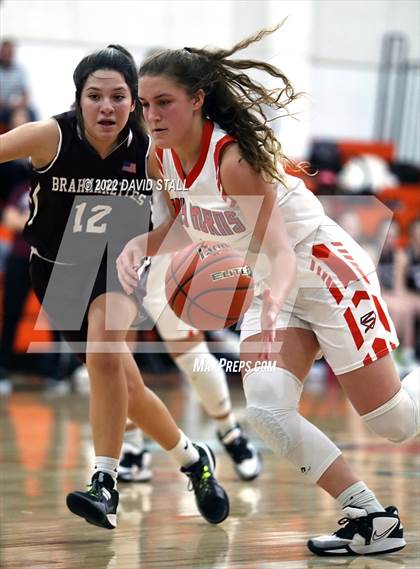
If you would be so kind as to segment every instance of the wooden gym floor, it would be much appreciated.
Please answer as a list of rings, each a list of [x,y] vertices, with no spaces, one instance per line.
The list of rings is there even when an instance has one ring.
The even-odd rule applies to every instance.
[[[408,547],[385,557],[315,558],[304,546],[310,536],[334,531],[341,516],[335,502],[320,490],[300,480],[293,468],[285,460],[279,460],[255,438],[263,454],[265,470],[258,480],[247,484],[236,479],[229,462],[216,440],[214,428],[185,386],[158,390],[183,429],[194,439],[204,440],[213,445],[218,459],[217,475],[230,495],[231,515],[221,526],[210,526],[198,515],[192,494],[187,491],[187,480],[155,444],[148,445],[153,452],[153,481],[146,484],[120,485],[119,527],[114,532],[93,527],[71,514],[65,506],[65,494],[72,490],[82,489],[88,479],[92,456],[88,418],[88,400],[86,396],[75,394],[49,399],[38,389],[17,391],[7,398],[0,399],[1,524],[0,541],[0,567],[7,569],[316,569],[331,568],[368,569],[418,569],[420,565],[420,525],[419,442],[415,441],[398,446],[385,443],[368,432],[335,385],[305,390],[301,411],[335,440],[359,474],[376,493],[384,505],[396,505],[401,511]],[[243,395],[237,383],[232,392],[237,416],[243,417]]]

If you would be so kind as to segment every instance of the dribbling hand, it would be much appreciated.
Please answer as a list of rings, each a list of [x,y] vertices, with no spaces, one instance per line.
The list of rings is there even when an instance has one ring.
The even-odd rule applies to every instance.
[[[138,238],[135,238],[127,243],[117,259],[116,264],[118,276],[122,287],[127,294],[131,295],[139,282],[138,271],[141,266],[145,255],[139,243]]]

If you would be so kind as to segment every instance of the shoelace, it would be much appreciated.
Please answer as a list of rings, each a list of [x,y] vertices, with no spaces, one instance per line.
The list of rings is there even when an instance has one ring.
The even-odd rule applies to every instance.
[[[369,537],[371,528],[369,522],[366,518],[358,518],[354,519],[343,517],[338,522],[339,525],[344,527],[336,531],[334,534],[338,537],[346,539],[352,539],[355,533],[359,533],[359,534],[367,539]]]
[[[87,493],[91,494],[93,496],[98,497],[98,493],[99,494],[97,486],[98,486],[96,479],[95,481],[91,483],[86,485],[87,487]]]
[[[97,481],[99,480],[94,480],[94,481],[86,485],[87,489],[87,493],[97,498],[101,496],[100,488],[101,490],[101,484]]]
[[[203,465],[205,466],[197,468],[197,472],[193,471],[187,473],[189,478],[189,482],[187,487],[188,491],[193,491],[195,484],[202,491],[207,491],[209,488],[209,481],[212,477],[212,473],[207,465]]]

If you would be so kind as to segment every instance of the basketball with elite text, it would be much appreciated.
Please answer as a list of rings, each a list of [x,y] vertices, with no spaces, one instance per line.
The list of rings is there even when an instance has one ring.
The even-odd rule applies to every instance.
[[[167,271],[165,282],[166,296],[169,304],[178,317],[191,326],[200,330],[215,330],[232,326],[238,321],[251,304],[254,288],[253,284],[252,269],[245,264],[243,255],[225,243],[203,242],[199,244],[193,244],[175,254]]]

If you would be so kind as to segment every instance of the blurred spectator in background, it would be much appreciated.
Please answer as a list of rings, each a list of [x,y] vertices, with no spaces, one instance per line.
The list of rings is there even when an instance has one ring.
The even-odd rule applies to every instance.
[[[420,280],[420,218],[418,218],[409,226],[409,242],[407,248],[407,267],[406,271],[407,277],[406,281],[408,294],[410,301],[413,305],[415,324],[414,338],[415,346],[415,357],[418,363],[420,360]]]
[[[420,218],[418,218],[413,222],[412,222],[409,228],[409,243],[407,247],[407,257],[408,261],[407,268],[407,287],[410,292],[419,293],[420,291]]]
[[[398,224],[394,221],[390,225],[386,221],[379,230],[379,241],[384,244],[377,269],[382,291],[399,336],[400,346],[398,350],[394,351],[397,366],[402,377],[420,365],[415,354],[416,340],[416,321],[420,316],[420,298],[417,294],[420,290],[420,219],[411,226],[411,240],[407,250],[399,246],[399,238],[400,232]],[[387,232],[384,238],[383,232]]]
[[[29,181],[27,180],[18,184],[11,192],[3,211],[2,224],[14,232],[14,238],[4,266],[3,295],[3,314],[0,334],[0,395],[8,395],[12,390],[12,382],[10,378],[10,372],[16,367],[14,348],[14,344],[20,320],[31,289],[29,270],[30,247],[21,235],[29,214]],[[66,394],[69,390],[69,383],[64,377],[67,371],[74,371],[75,366],[70,369],[72,363],[65,360],[60,353],[43,353],[30,360],[35,361],[34,372],[45,378],[47,391],[51,394]],[[54,340],[58,342],[60,338],[57,333],[53,332]]]
[[[12,367],[13,347],[19,321],[22,314],[24,305],[30,289],[28,260],[30,252],[29,245],[23,240],[21,233],[28,217],[29,211],[29,181],[19,183],[11,193],[2,213],[2,224],[16,233],[4,265],[3,298],[3,313],[0,343],[0,394],[4,395],[9,393],[12,389],[12,383],[9,377],[9,373]]]
[[[13,348],[18,323],[23,311],[23,307],[30,289],[28,264],[29,252],[29,247],[20,235],[28,217],[29,207],[29,184],[25,182],[17,186],[13,191],[3,211],[2,224],[16,233],[4,266],[3,309],[3,314],[0,344],[0,393],[4,395],[10,392],[12,388],[9,372],[12,366]]]
[[[344,192],[353,194],[364,195],[376,194],[379,191],[384,189],[398,186],[399,182],[397,177],[391,171],[387,162],[379,156],[364,154],[352,158],[346,162],[338,176],[338,185]]]
[[[335,141],[327,140],[314,140],[312,144],[309,155],[310,172],[316,176],[313,178],[314,186],[314,190],[317,195],[335,195],[340,192],[337,186],[337,176],[341,168],[340,156],[338,146]]]
[[[420,166],[416,164],[406,162],[396,161],[390,164],[390,169],[397,178],[400,184],[404,184],[409,185],[416,184],[416,185],[420,184]]]
[[[28,102],[28,93],[26,75],[22,67],[16,63],[14,59],[15,53],[15,45],[13,41],[9,40],[3,40],[0,45],[0,128],[2,132],[16,127],[24,123],[35,119],[35,115]]]
[[[29,175],[29,164],[27,160],[18,160],[0,164],[0,215],[9,199],[11,193],[15,187],[22,183],[27,182]],[[10,250],[10,233],[4,225],[0,225],[0,275],[4,270],[4,265],[8,254]]]

